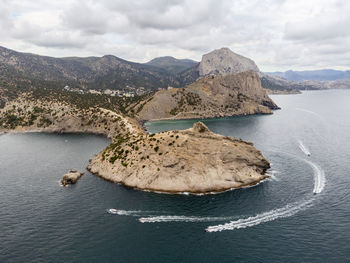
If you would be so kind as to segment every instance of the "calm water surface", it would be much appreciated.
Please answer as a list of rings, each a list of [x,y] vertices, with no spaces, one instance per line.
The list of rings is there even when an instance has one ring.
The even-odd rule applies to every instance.
[[[282,109],[271,115],[208,120],[204,121],[212,131],[253,142],[272,163],[271,179],[255,187],[232,191],[221,194],[202,196],[166,195],[137,191],[107,182],[85,171],[88,159],[108,145],[108,140],[102,137],[87,135],[18,134],[0,136],[0,262],[216,262],[350,262],[350,102],[350,90],[304,92],[300,95],[276,95],[272,97]],[[146,127],[152,132],[192,127],[194,121],[150,122]],[[63,174],[72,167],[86,172],[76,185],[64,188],[58,184]],[[123,210],[120,215],[106,213],[109,208]]]

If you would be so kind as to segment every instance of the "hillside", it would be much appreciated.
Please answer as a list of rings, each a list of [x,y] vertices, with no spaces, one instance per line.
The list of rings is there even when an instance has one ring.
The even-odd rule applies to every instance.
[[[165,119],[213,118],[218,117],[264,113],[272,113],[270,109],[278,109],[277,105],[267,96],[265,90],[261,87],[261,83],[258,74],[252,71],[246,71],[235,75],[217,76],[210,76],[201,78],[197,81],[183,88],[174,89],[155,93],[152,97],[140,102],[135,108],[137,113],[137,117],[142,120]]]
[[[151,66],[159,68],[171,74],[177,74],[189,69],[193,67],[198,64],[198,62],[188,59],[177,59],[173,57],[169,56],[164,56],[166,57],[159,57],[154,59],[144,64]]]
[[[167,88],[169,85],[178,87],[180,84],[176,79],[176,77],[156,67],[148,65],[130,62],[111,55],[107,55],[102,57],[94,57],[80,58],[76,57],[60,58],[56,58],[25,53],[17,52],[0,46],[0,75],[4,78],[10,78],[19,76],[24,79],[40,81],[53,82],[62,87],[66,85],[77,86],[81,88],[102,89],[124,89],[128,86],[137,87],[144,87],[150,90],[155,90],[158,88]]]
[[[269,93],[298,93],[301,85],[298,85],[290,81],[285,80],[278,77],[262,73],[254,61],[250,59],[235,53],[228,48],[221,48],[203,55],[201,62],[197,65],[183,72],[181,72],[179,76],[182,84],[187,85],[193,83],[200,77],[211,75],[230,75],[250,70],[255,72],[260,76],[262,87],[269,91]]]

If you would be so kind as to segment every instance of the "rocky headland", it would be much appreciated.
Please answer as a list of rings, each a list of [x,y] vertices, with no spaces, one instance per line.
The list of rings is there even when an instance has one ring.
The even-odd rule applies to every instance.
[[[231,75],[214,75],[203,77],[186,87],[156,92],[152,97],[140,102],[137,107],[137,118],[141,120],[182,119],[205,118],[211,118],[232,116],[258,114],[271,114],[273,109],[278,109],[278,106],[267,96],[266,92],[261,86],[260,78],[256,72],[251,70]]]
[[[147,134],[140,126],[136,119],[124,116],[120,113],[102,108],[94,108],[82,109],[68,103],[56,101],[38,100],[34,102],[21,96],[15,100],[7,102],[5,107],[0,110],[0,132],[26,132],[30,131],[56,133],[87,133],[102,134],[111,139],[111,143],[108,147],[91,159],[88,168],[91,172],[107,180],[138,189],[161,192],[174,193],[187,192],[197,194],[223,191],[257,184],[266,178],[265,171],[270,167],[269,163],[257,149],[252,144],[233,138],[214,134],[203,124],[199,122],[195,124],[193,128],[183,131],[172,131],[155,134]]]
[[[55,88],[48,89],[30,86],[25,89],[17,88],[0,88],[0,132],[26,132],[30,131],[56,133],[88,133],[101,134],[110,138],[111,144],[89,161],[88,169],[104,179],[138,189],[161,192],[174,193],[188,192],[196,194],[218,192],[257,184],[266,178],[265,171],[270,167],[269,163],[252,144],[241,140],[212,133],[203,123],[198,122],[190,129],[182,131],[171,131],[154,134],[148,134],[140,125],[143,121],[159,119],[172,119],[209,118],[255,114],[270,114],[278,107],[267,95],[261,84],[255,63],[237,55],[232,55],[229,50],[224,49],[204,58],[211,60],[202,63],[203,76],[193,83],[184,87],[160,91],[138,98],[120,98],[103,95],[80,94]],[[72,182],[81,175],[76,173],[63,182]],[[235,57],[239,62],[232,64]],[[220,57],[230,55],[230,58]],[[221,60],[223,65],[217,65]],[[227,68],[227,63],[233,65]],[[217,66],[217,72],[212,71]]]
[[[88,168],[91,172],[96,174],[107,180],[125,185],[134,188],[151,191],[173,193],[181,193],[185,192],[197,194],[202,193],[219,192],[256,184],[268,177],[264,173],[270,166],[268,161],[262,156],[261,152],[255,149],[253,144],[232,138],[214,134],[202,122],[197,122],[190,130],[164,132],[152,135],[130,136],[119,136],[112,144],[90,161]]]

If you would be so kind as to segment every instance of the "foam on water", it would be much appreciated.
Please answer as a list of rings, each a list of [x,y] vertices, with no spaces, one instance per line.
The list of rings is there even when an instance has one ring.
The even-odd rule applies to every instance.
[[[276,173],[277,174],[280,172],[273,170],[269,171],[267,173],[268,177],[269,175],[271,179],[275,181],[280,181],[280,179],[276,177]]]
[[[311,161],[305,160],[305,162],[309,164],[312,168],[314,171],[314,187],[313,192],[314,194],[318,194],[322,192],[325,186],[326,179],[325,178],[324,170],[320,167]]]
[[[144,213],[149,211],[132,210],[131,211],[129,210],[122,210],[111,208],[109,209],[107,209],[107,213],[116,215],[129,216],[140,216]]]
[[[242,219],[235,220],[228,223],[214,226],[210,226],[206,228],[206,232],[217,232],[225,230],[231,230],[243,228],[250,227],[266,222],[272,221],[281,218],[289,217],[311,206],[313,199],[310,199],[305,201],[297,203],[288,204],[284,207],[277,209],[272,210],[255,216]]]
[[[138,220],[142,223],[151,223],[170,222],[205,222],[222,221],[231,220],[235,217],[205,217],[185,216],[172,216],[167,215],[163,216],[145,217],[142,217]]]
[[[299,142],[298,140],[300,150],[305,154],[305,155],[310,156],[311,154],[309,150],[307,148],[300,139]]]
[[[250,227],[281,218],[289,217],[294,215],[300,211],[304,210],[312,205],[313,199],[313,198],[295,203],[289,204],[281,208],[276,209],[251,217],[240,219],[224,224],[214,226],[210,226],[205,230],[208,232],[217,232],[225,230],[231,230],[243,228]],[[313,193],[318,194],[322,192],[324,188],[325,184],[325,180],[324,171],[318,166],[312,162],[307,160],[303,160],[311,166],[314,171],[314,176],[315,180]]]

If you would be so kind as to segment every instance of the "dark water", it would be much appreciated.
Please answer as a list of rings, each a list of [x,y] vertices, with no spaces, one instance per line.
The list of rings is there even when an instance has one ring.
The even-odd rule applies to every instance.
[[[105,138],[88,135],[58,135],[38,134],[0,135],[0,262],[253,262],[350,262],[350,102],[350,90],[344,91],[323,91],[307,92],[301,95],[273,96],[274,101],[283,109],[270,116],[254,116],[205,121],[209,128],[218,133],[252,141],[272,163],[273,178],[255,187],[227,192],[222,194],[205,196],[163,195],[131,190],[105,181],[87,172],[75,186],[64,188],[59,185],[59,179],[70,168],[84,169],[89,158],[106,146],[108,142]],[[193,121],[157,122],[146,125],[153,132],[170,129],[182,129],[192,126]],[[108,208],[126,210],[125,215],[113,215],[106,212]],[[205,232],[210,225],[210,230],[224,230],[220,232]],[[145,223],[138,221],[142,217]]]

